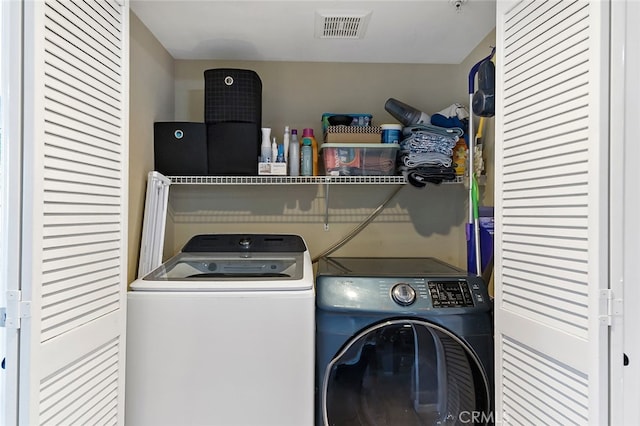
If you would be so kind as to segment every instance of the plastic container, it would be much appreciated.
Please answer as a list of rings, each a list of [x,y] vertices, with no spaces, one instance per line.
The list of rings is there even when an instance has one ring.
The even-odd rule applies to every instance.
[[[399,144],[401,139],[402,129],[402,125],[398,124],[383,124],[379,127],[381,127],[381,142],[386,143]]]
[[[303,142],[305,137],[311,139],[312,155],[312,176],[318,176],[318,153],[319,153],[317,140],[315,138],[314,133],[312,128],[304,128],[303,131]]]
[[[399,144],[365,144],[361,143],[351,144],[332,144],[324,143],[321,148],[326,174],[334,176],[394,175],[396,170],[396,156],[399,148]]]

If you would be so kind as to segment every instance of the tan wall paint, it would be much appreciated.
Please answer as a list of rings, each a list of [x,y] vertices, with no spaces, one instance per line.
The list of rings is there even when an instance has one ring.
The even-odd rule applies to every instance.
[[[135,15],[131,12],[130,17],[130,119],[129,192],[129,224],[128,247],[129,251],[128,272],[128,283],[135,279],[137,272],[147,175],[153,168],[153,121],[170,120],[174,118],[173,59]]]
[[[496,38],[490,34],[462,65],[362,64],[336,63],[198,61],[174,61],[173,81],[166,80],[153,90],[164,93],[169,86],[174,90],[174,121],[204,121],[204,74],[205,69],[229,67],[255,70],[263,82],[263,126],[271,127],[280,142],[285,124],[295,128],[312,127],[321,142],[320,118],[323,112],[353,112],[372,113],[375,125],[395,121],[384,109],[384,102],[392,96],[431,115],[455,102],[468,103],[467,77],[470,66],[488,54],[488,44]],[[191,236],[200,233],[233,232],[266,232],[299,234],[305,238],[314,257],[347,235],[395,190],[395,186],[335,185],[329,188],[328,231],[325,227],[326,188],[322,185],[261,186],[172,187],[164,257],[177,252]],[[431,185],[421,189],[406,184],[378,218],[335,254],[346,256],[434,256],[460,267],[466,267],[465,224],[467,220],[467,189],[462,185]],[[132,180],[132,186],[138,185],[137,195],[144,197],[142,188],[153,161],[152,138],[140,145],[132,138],[139,151],[132,150],[132,164],[144,164],[147,169]],[[136,111],[140,126],[151,130],[153,121],[158,121],[157,112],[168,99],[140,100],[140,108],[147,106],[151,111]],[[132,218],[131,229],[140,228],[142,209],[138,202],[137,218]],[[150,69],[159,65],[153,61],[146,63],[140,55],[135,66]],[[148,97],[151,86],[146,84],[146,89],[132,93],[132,97]],[[132,247],[131,254],[138,253],[140,247]],[[158,48],[149,41],[151,50]],[[164,63],[160,66],[166,71],[168,67]]]

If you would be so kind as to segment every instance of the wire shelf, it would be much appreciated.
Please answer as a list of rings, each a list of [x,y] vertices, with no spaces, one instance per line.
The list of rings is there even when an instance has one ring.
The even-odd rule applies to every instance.
[[[192,176],[191,176],[168,176],[172,184],[195,185],[272,185],[337,184],[405,184],[407,180],[402,176]]]
[[[358,184],[370,185],[371,184],[382,185],[386,184],[391,185],[402,185],[408,183],[404,176],[397,176],[392,176],[168,176],[172,184],[177,185],[292,185],[345,184],[349,185]],[[464,177],[458,176],[455,180],[443,182],[443,184],[460,184],[464,182]]]

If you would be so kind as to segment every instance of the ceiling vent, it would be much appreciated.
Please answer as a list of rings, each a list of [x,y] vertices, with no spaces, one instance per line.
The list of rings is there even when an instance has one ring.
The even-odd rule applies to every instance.
[[[315,22],[315,37],[329,39],[359,39],[363,38],[371,15],[371,11],[317,11]]]

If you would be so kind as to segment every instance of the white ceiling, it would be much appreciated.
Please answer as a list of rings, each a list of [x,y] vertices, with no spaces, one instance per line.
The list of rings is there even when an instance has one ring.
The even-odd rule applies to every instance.
[[[336,62],[431,64],[458,64],[474,49],[495,26],[495,0],[460,0],[461,8],[457,10],[455,0],[367,1],[287,0],[283,1],[213,0],[186,1],[170,0],[130,0],[131,9],[175,59]],[[315,37],[316,11],[340,14],[371,11],[366,33],[362,39],[331,39]]]

